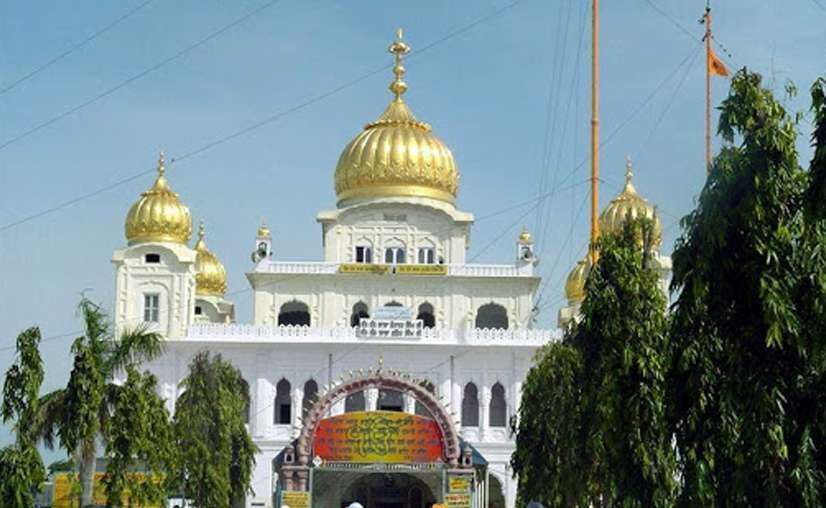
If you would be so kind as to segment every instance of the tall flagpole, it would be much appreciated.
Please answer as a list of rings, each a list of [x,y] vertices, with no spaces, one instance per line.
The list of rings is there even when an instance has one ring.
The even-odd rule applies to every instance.
[[[598,208],[599,202],[599,0],[592,0],[592,60],[591,64],[592,78],[592,88],[591,92],[592,106],[591,133],[591,220],[590,243],[589,249],[591,264],[595,264],[598,255],[596,247],[596,243],[599,236]]]
[[[705,99],[705,158],[707,174],[710,174],[712,162],[711,131],[711,70],[710,66],[711,56],[711,11],[707,2],[706,10],[704,15],[705,33],[704,37],[706,49],[706,69],[705,84],[706,88]]]

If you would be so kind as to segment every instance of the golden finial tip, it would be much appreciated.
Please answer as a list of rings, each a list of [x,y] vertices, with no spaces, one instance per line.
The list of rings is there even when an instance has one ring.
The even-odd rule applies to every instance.
[[[205,236],[205,225],[203,221],[200,221],[199,226],[199,239],[203,240]]]
[[[400,28],[397,28],[396,34],[397,40],[401,41],[403,38],[403,28],[399,27]]]
[[[165,171],[165,159],[164,152],[159,150],[159,154],[157,166],[157,170],[160,175],[163,175]]]
[[[633,170],[632,163],[630,155],[626,155],[625,174],[626,183],[630,182],[633,176]]]

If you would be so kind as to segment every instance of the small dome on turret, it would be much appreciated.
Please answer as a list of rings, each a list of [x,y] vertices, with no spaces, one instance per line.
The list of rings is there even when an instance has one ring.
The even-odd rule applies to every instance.
[[[645,199],[638,194],[632,182],[633,174],[630,158],[626,158],[625,184],[622,190],[608,205],[599,216],[600,233],[619,233],[628,219],[635,219],[639,217],[644,217],[654,221],[654,248],[659,247],[662,240],[662,227],[655,208]]]
[[[199,238],[195,245],[196,257],[195,267],[196,271],[196,295],[223,297],[227,287],[227,278],[226,271],[222,263],[218,259],[207,247],[205,240],[205,230],[202,222],[199,229]]]
[[[179,199],[178,194],[172,191],[166,178],[163,153],[161,153],[158,160],[157,177],[152,187],[142,195],[130,208],[125,223],[125,235],[129,245],[148,242],[164,242],[187,243],[191,236],[192,225],[190,211]]]
[[[578,261],[567,277],[565,285],[565,294],[569,305],[579,304],[585,299],[585,286],[589,270],[589,262],[587,257]]]

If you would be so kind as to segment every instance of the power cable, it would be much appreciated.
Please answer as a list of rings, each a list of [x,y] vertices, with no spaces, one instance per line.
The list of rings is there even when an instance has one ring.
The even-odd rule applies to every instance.
[[[276,113],[260,121],[205,144],[178,157],[170,159],[167,164],[168,168],[178,162],[200,154],[208,150],[280,119],[290,114],[305,108],[371,77],[387,69],[391,68],[393,64],[386,64],[361,76],[311,98],[296,105]],[[53,206],[4,225],[0,227],[0,233],[70,206],[123,185],[144,176],[155,172],[155,167],[132,175],[95,190],[57,204]],[[462,34],[484,22],[503,13],[518,4],[522,0],[516,0],[499,9],[468,24],[434,41],[418,50],[412,51],[408,57],[415,57],[452,38]],[[265,6],[266,7],[278,0],[274,0]]]
[[[0,146],[0,151],[32,134],[33,134],[110,95],[138,80],[150,74],[219,36],[256,15],[280,1],[281,0],[272,0],[254,9],[185,48],[119,83],[112,87],[75,106],[68,109],[3,142]]]
[[[30,79],[46,69],[80,49],[141,10],[155,0],[145,0],[145,1],[114,20],[81,41],[75,44],[65,51],[59,54],[48,61],[35,68],[21,77],[0,89],[0,96],[13,89],[20,84]]]

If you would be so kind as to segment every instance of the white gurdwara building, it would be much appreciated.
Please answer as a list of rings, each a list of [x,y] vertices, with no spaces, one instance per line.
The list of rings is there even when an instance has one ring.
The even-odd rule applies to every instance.
[[[274,258],[271,232],[263,224],[257,231],[248,279],[253,293],[253,323],[235,324],[233,304],[225,299],[225,268],[207,247],[203,225],[194,248],[188,245],[193,227],[190,212],[167,182],[161,157],[156,181],[129,210],[125,228],[127,245],[113,254],[116,282],[115,321],[118,328],[145,322],[167,338],[163,356],[147,366],[157,377],[171,413],[192,357],[204,349],[220,354],[239,368],[250,388],[248,430],[259,449],[248,506],[275,507],[285,504],[339,507],[358,500],[365,508],[447,506],[515,506],[516,485],[508,464],[515,445],[511,425],[518,413],[521,387],[538,346],[561,337],[561,331],[534,328],[535,295],[540,283],[531,235],[524,230],[516,240],[513,260],[505,264],[473,264],[465,262],[474,216],[455,207],[459,175],[452,153],[427,124],[416,119],[402,97],[407,88],[401,58],[410,50],[400,37],[389,47],[396,59],[391,102],[378,119],[370,123],[344,148],[335,171],[336,209],[321,212],[323,262],[281,262]],[[625,189],[611,203],[601,218],[603,229],[614,230],[629,216],[657,217],[652,207],[633,190],[629,165]],[[559,312],[562,325],[576,318],[588,265],[581,261],[565,283],[568,305]],[[669,258],[657,256],[666,280]]]

